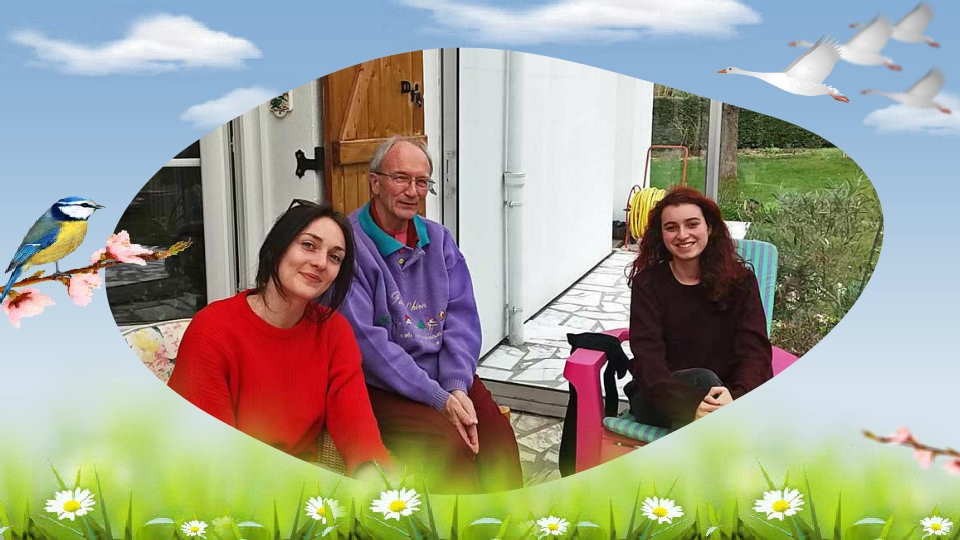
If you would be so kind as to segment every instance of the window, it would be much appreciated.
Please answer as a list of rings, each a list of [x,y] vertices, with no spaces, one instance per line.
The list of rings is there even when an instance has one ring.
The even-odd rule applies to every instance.
[[[190,317],[207,303],[200,151],[199,141],[186,148],[151,178],[135,197],[119,220],[116,231],[127,230],[132,242],[154,249],[165,249],[177,241],[188,239],[193,240],[193,245],[179,255],[159,261],[148,261],[146,266],[126,264],[106,269],[106,290],[115,320],[120,325],[131,325]]]

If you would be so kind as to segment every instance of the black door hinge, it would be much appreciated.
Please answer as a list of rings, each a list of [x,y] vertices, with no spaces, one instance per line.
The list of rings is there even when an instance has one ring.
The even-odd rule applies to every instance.
[[[302,149],[295,150],[296,166],[295,174],[298,178],[302,178],[307,170],[313,170],[319,173],[324,169],[324,155],[322,147],[315,147],[315,153],[314,158],[307,158]]]

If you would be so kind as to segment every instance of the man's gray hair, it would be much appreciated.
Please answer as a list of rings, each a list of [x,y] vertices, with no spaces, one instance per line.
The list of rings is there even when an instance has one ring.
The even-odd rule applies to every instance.
[[[398,142],[405,142],[410,144],[421,150],[428,160],[431,176],[433,171],[433,165],[432,158],[426,144],[419,139],[415,138],[405,138],[404,136],[394,135],[385,140],[375,151],[369,163],[369,172],[382,172],[382,167],[385,156]]]

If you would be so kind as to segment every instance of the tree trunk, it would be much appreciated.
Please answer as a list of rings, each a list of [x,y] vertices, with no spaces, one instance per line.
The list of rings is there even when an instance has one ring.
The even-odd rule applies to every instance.
[[[739,107],[724,103],[722,107],[721,121],[722,131],[720,149],[720,180],[736,181],[737,177],[737,173],[738,129]]]

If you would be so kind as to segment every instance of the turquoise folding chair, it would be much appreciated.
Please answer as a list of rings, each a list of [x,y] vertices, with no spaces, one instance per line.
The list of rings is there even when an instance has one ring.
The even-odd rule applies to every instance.
[[[576,472],[582,471],[654,441],[668,434],[668,429],[639,423],[626,410],[615,417],[604,417],[600,380],[600,372],[607,359],[603,352],[580,348],[573,352],[566,362],[564,375],[577,393],[577,421]],[[773,244],[755,240],[735,240],[738,254],[751,265],[757,278],[762,302],[767,321],[767,331],[769,336],[772,319],[778,261],[778,250]],[[772,362],[773,375],[777,374],[795,361],[797,357],[774,346]],[[604,332],[623,341],[629,339],[629,329],[623,328]]]

